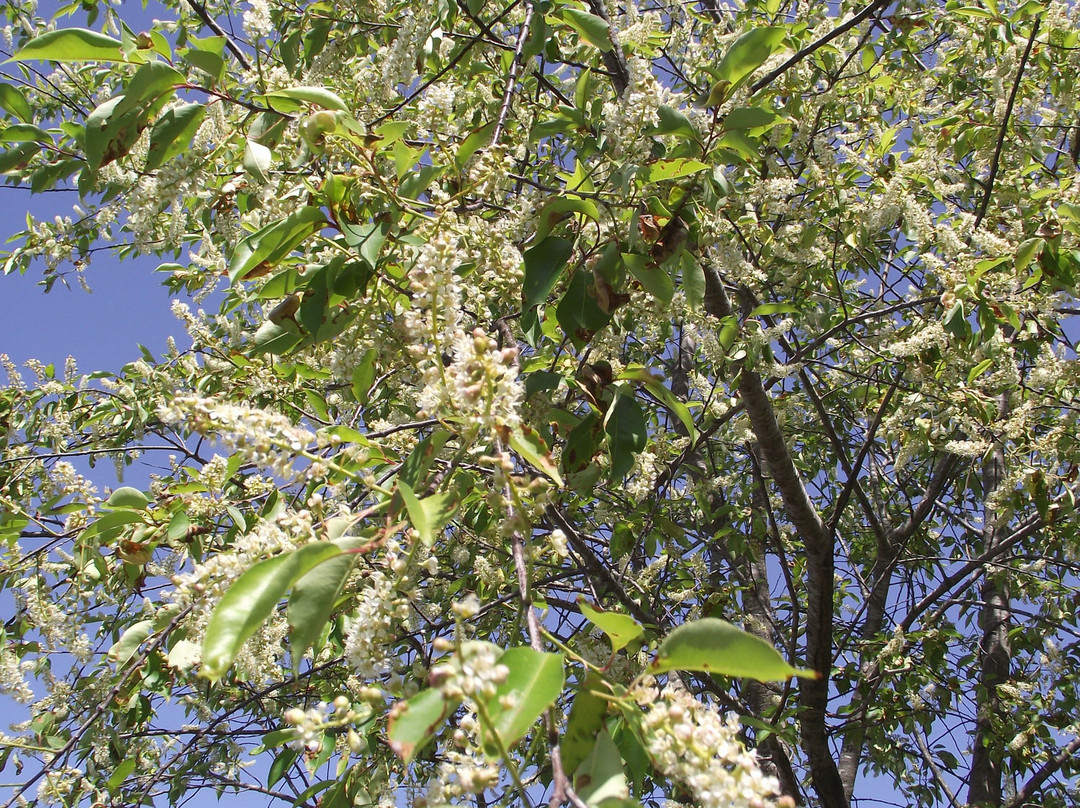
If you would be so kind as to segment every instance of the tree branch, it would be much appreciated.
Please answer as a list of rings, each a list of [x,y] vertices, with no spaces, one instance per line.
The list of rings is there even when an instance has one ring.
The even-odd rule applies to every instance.
[[[990,172],[985,184],[985,192],[973,226],[973,231],[978,229],[985,216],[996,179],[1007,129],[1021,81],[1041,22],[1041,16],[1036,16],[1033,23],[1032,30],[1018,68],[1008,99],[991,163]]]

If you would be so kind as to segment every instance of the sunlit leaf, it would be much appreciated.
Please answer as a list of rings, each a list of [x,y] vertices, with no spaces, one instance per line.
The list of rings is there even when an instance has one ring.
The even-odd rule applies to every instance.
[[[118,40],[97,32],[78,28],[64,28],[45,33],[29,41],[7,61],[27,61],[36,60],[62,62],[83,62],[87,61],[116,62],[128,61],[124,55],[122,43]]]
[[[400,701],[395,704],[390,713],[387,725],[387,736],[390,749],[407,763],[429,742],[439,727],[453,712],[458,703],[447,700],[439,689],[432,688],[420,692],[406,701]]]
[[[259,562],[248,569],[229,587],[212,614],[206,629],[203,645],[201,675],[212,680],[220,679],[231,665],[242,644],[255,633],[270,616],[289,590],[302,576],[322,562],[341,554],[341,548],[330,542],[317,542]]]
[[[604,632],[611,644],[613,652],[617,652],[639,637],[644,633],[644,628],[630,615],[604,610],[590,604],[583,596],[579,596],[577,601],[578,607],[585,617]]]
[[[673,670],[701,671],[724,676],[749,678],[761,681],[782,681],[794,676],[805,678],[821,678],[816,672],[794,668],[766,641],[717,618],[705,618],[678,626],[662,642],[649,668],[652,673],[661,673]]]
[[[612,800],[628,800],[630,796],[622,761],[619,752],[606,728],[601,727],[596,737],[595,743],[590,753],[580,764],[574,774],[574,788],[580,798],[591,808],[598,808],[602,805],[610,806]]]
[[[502,747],[509,749],[534,726],[542,714],[552,705],[562,692],[564,681],[563,655],[540,652],[528,647],[515,647],[507,650],[498,661],[510,670],[506,681],[499,686],[495,695],[486,704]],[[497,756],[497,747],[491,737],[485,739],[485,750],[489,756]]]

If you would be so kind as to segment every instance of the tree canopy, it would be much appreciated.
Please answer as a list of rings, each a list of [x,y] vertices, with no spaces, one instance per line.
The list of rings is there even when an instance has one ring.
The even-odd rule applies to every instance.
[[[1080,273],[1080,10],[1075,3],[1007,0],[800,2],[793,0],[458,0],[283,3],[162,2],[144,31],[120,4],[83,0],[44,20],[28,0],[6,3],[0,163],[10,209],[18,187],[78,204],[11,235],[3,272],[38,272],[45,287],[93,276],[92,256],[156,256],[182,331],[163,356],[145,351],[116,374],[10,363],[0,397],[0,585],[5,601],[0,689],[29,708],[0,742],[10,805],[180,805],[203,789],[296,806],[696,806],[849,806],[872,796],[916,805],[1076,805],[1078,617],[1076,284]]]

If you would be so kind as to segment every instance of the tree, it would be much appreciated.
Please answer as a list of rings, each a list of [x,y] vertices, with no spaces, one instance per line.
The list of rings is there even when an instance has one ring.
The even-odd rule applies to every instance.
[[[192,345],[136,359],[115,376],[38,366],[30,383],[12,366],[0,397],[2,584],[17,606],[4,626],[2,690],[31,704],[28,721],[4,739],[0,760],[19,781],[8,804],[177,805],[201,789],[240,790],[301,806],[494,804],[846,806],[885,787],[915,805],[1074,805],[1077,763],[1077,576],[1074,297],[1080,263],[1079,10],[1061,2],[678,3],[527,0],[291,4],[254,0],[234,26],[227,3],[164,2],[151,29],[136,32],[110,4],[84,0],[48,23],[10,2],[0,167],[9,185],[78,194],[74,216],[28,223],[6,256],[5,273],[44,265],[45,287],[82,272],[96,251],[157,256],[170,290],[215,301],[217,316],[174,305]],[[88,469],[107,457],[150,482],[105,488]]]

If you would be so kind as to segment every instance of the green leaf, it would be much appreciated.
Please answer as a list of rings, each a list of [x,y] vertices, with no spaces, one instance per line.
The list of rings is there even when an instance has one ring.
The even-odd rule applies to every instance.
[[[714,618],[704,618],[678,627],[671,632],[661,644],[649,669],[653,674],[676,670],[701,671],[724,676],[751,678],[760,681],[782,681],[794,676],[804,678],[821,678],[815,671],[796,669],[788,664],[778,652],[766,641],[739,629],[726,621]]]
[[[0,107],[19,120],[25,123],[30,123],[33,119],[33,112],[28,102],[20,89],[13,85],[5,82],[0,84]]]
[[[799,309],[793,305],[782,303],[766,303],[756,306],[747,317],[770,316],[780,314],[790,314],[799,313]]]
[[[134,655],[145,640],[154,632],[154,620],[143,620],[132,625],[123,633],[118,641],[109,648],[108,658],[120,667],[124,666],[130,658]]]
[[[191,141],[205,117],[206,107],[199,103],[191,103],[169,108],[158,117],[151,130],[145,170],[152,171],[189,148]]]
[[[340,97],[331,91],[322,87],[301,86],[274,91],[266,94],[265,98],[268,106],[279,112],[291,113],[303,108],[304,104],[312,104],[330,110],[348,111],[348,107]]]
[[[620,391],[607,413],[604,423],[604,429],[607,434],[611,459],[610,478],[615,481],[621,481],[634,465],[634,456],[645,448],[648,437],[647,425],[642,409],[632,395]]]
[[[121,487],[112,492],[104,506],[111,508],[132,509],[144,509],[150,504],[151,500],[142,492],[137,489],[130,487]]]
[[[421,499],[417,498],[412,488],[403,479],[398,479],[398,491],[402,497],[411,522],[423,544],[429,548],[433,546],[438,533],[451,521],[459,503],[457,491],[443,491]]]
[[[711,167],[710,165],[692,158],[678,158],[667,160],[660,160],[645,166],[638,175],[645,183],[653,183],[680,178],[693,175]]]
[[[221,678],[231,665],[242,644],[256,632],[275,610],[287,591],[302,577],[322,562],[340,555],[343,550],[332,542],[316,542],[302,547],[297,550],[260,561],[245,572],[230,586],[210,617],[203,644],[201,676],[215,681]]]
[[[715,77],[718,82],[729,81],[730,87],[727,95],[754,71],[759,67],[775,52],[780,49],[788,30],[785,26],[763,26],[752,29],[737,38],[722,58],[715,71]]]
[[[993,358],[987,358],[978,363],[969,370],[967,377],[967,381],[969,385],[982,375],[994,365],[995,361]]]
[[[603,631],[610,641],[613,652],[617,652],[639,637],[644,633],[644,629],[638,621],[629,615],[603,610],[590,604],[583,596],[579,595],[577,602],[579,609],[586,618]]]
[[[682,112],[666,105],[660,105],[657,110],[658,124],[654,126],[647,128],[645,133],[649,135],[676,135],[695,140],[699,139],[699,135],[688,117]]]
[[[554,199],[547,203],[538,215],[538,221],[536,237],[538,244],[544,241],[553,228],[561,222],[571,218],[573,213],[579,213],[599,222],[600,216],[598,208],[591,200],[569,196],[563,196]]]
[[[474,154],[488,145],[495,127],[495,122],[493,121],[474,130],[464,138],[454,155],[454,165],[459,172],[464,170],[465,165]]]
[[[541,716],[561,695],[564,682],[563,655],[539,652],[529,647],[516,647],[507,650],[498,661],[509,669],[508,677],[485,706],[503,747],[508,749],[529,731]],[[493,757],[499,753],[491,738],[486,738],[484,746],[487,754]]]
[[[267,788],[271,788],[284,777],[295,761],[299,754],[296,750],[289,748],[280,751],[276,756],[268,771],[267,780]]]
[[[30,124],[12,124],[0,130],[0,142],[11,143],[53,143],[53,138],[38,126]]]
[[[179,50],[178,55],[193,67],[207,74],[214,83],[221,80],[224,74],[225,62],[222,54],[225,43],[224,37],[209,37],[199,41],[198,45]]]
[[[448,701],[439,689],[427,689],[404,701],[397,702],[391,710],[388,720],[387,729],[388,744],[393,752],[408,764],[414,757],[416,753],[430,741],[442,722],[451,715],[457,706],[457,702]]]
[[[597,734],[604,725],[604,720],[608,710],[608,701],[592,692],[596,690],[607,691],[601,676],[589,671],[574,698],[565,730],[560,743],[562,761],[567,771],[574,772],[589,755],[594,747]]]
[[[102,545],[107,544],[121,532],[124,527],[134,524],[145,524],[145,517],[140,513],[127,509],[122,509],[105,514],[87,527],[80,535],[79,541],[84,542],[96,538],[98,543]]]
[[[86,61],[125,62],[129,60],[124,56],[122,42],[97,32],[78,28],[66,28],[45,33],[31,40],[7,61],[24,61],[37,60],[61,62],[82,62]]]
[[[592,272],[580,269],[575,271],[564,295],[556,309],[556,314],[559,324],[563,331],[578,348],[582,347],[591,340],[593,335],[610,322],[611,316],[600,308],[590,291],[593,284]]]
[[[549,236],[524,252],[524,278],[522,290],[523,308],[530,309],[546,301],[547,297],[565,266],[573,250],[572,242],[561,238]]]
[[[26,168],[32,158],[41,151],[41,145],[36,142],[25,142],[0,153],[0,173],[7,173]]]
[[[363,224],[354,224],[342,222],[340,226],[346,242],[352,248],[359,248],[359,253],[369,267],[375,268],[384,243],[391,227],[390,222],[382,220]]]
[[[690,250],[683,250],[680,261],[682,273],[681,278],[681,284],[688,306],[695,311],[700,310],[704,300],[706,283],[704,272],[696,258]]]
[[[545,442],[538,432],[526,425],[511,433],[510,440],[510,446],[515,451],[530,465],[548,476],[561,488],[564,482]]]
[[[186,80],[182,74],[165,63],[156,61],[146,63],[140,67],[123,87],[123,101],[111,112],[115,116],[123,116],[133,112],[148,114],[155,103],[167,101],[166,95],[171,95],[177,87],[184,84]]]
[[[649,265],[643,256],[632,254],[623,254],[623,260],[625,265],[645,290],[664,305],[670,304],[674,295],[674,285],[669,275],[661,267]]]
[[[1045,240],[1037,237],[1026,240],[1019,245],[1016,252],[1015,263],[1016,270],[1020,272],[1024,271],[1045,246]]]
[[[757,107],[735,108],[723,118],[723,130],[732,130],[747,129],[770,126],[785,120],[782,116],[768,109]]]
[[[294,672],[298,672],[302,656],[317,641],[330,617],[340,594],[359,556],[347,550],[360,548],[368,539],[348,538],[333,542],[344,552],[337,557],[331,558],[313,568],[297,581],[289,597],[287,611],[290,648]],[[330,524],[327,528],[329,534],[334,528],[350,526],[354,520],[339,518],[330,521],[344,523],[344,525]]]
[[[269,173],[272,163],[273,154],[269,148],[253,140],[247,139],[242,162],[244,169],[257,181],[265,183],[270,179]]]
[[[136,766],[139,762],[138,758],[134,757],[130,757],[119,763],[111,773],[107,781],[106,786],[110,793],[114,795],[127,777],[134,771]]]
[[[577,32],[582,40],[606,53],[613,49],[608,23],[598,16],[582,10],[571,8],[563,8],[560,13],[563,21]]]
[[[234,252],[229,275],[232,282],[264,274],[277,265],[314,234],[322,230],[328,223],[321,209],[314,206],[306,206],[294,212],[284,219],[266,226],[240,241]]]
[[[574,789],[590,808],[597,808],[607,800],[628,800],[630,795],[623,765],[619,752],[606,728],[602,727],[598,733],[593,748],[587,758],[581,762],[574,775]]]
[[[616,378],[636,381],[642,384],[648,392],[661,401],[680,421],[693,441],[697,440],[698,432],[689,409],[686,404],[682,402],[662,383],[661,379],[655,376],[644,367],[630,365]]]
[[[284,319],[279,322],[268,320],[263,323],[253,336],[250,351],[252,356],[266,353],[277,355],[282,355],[291,350],[303,340],[303,336],[295,322],[289,319]]]

